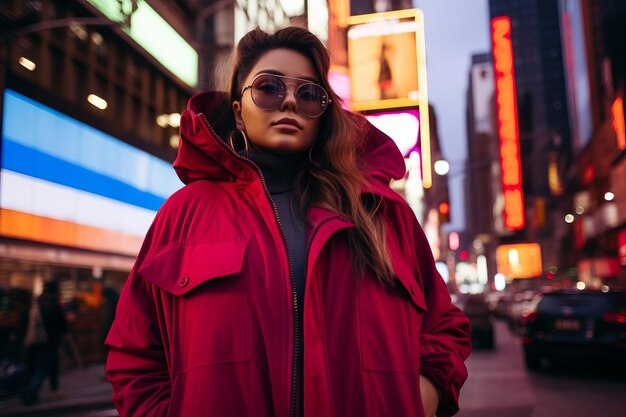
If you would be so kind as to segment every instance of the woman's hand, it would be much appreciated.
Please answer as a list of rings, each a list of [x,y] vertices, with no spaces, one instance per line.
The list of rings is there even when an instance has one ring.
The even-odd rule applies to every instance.
[[[420,388],[422,404],[423,404],[424,414],[425,417],[434,417],[438,405],[439,399],[439,394],[437,390],[430,380],[422,375],[420,375]]]

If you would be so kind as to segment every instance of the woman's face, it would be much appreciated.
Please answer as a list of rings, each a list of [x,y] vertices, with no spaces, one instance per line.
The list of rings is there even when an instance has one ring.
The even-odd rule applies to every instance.
[[[304,152],[311,148],[316,138],[320,123],[321,117],[308,117],[304,115],[297,105],[295,94],[298,87],[310,81],[318,83],[314,68],[308,58],[298,52],[288,49],[282,48],[268,51],[260,58],[245,80],[241,88],[245,90],[240,101],[233,102],[232,107],[234,112],[237,128],[244,131],[252,145],[267,151],[284,154]],[[273,109],[266,110],[258,106],[252,98],[252,88],[244,88],[251,85],[258,74],[273,74],[290,78],[277,78],[283,82],[287,89],[285,99]],[[254,93],[258,103],[264,105],[259,98],[263,90],[257,89]],[[273,88],[271,85],[263,88]]]

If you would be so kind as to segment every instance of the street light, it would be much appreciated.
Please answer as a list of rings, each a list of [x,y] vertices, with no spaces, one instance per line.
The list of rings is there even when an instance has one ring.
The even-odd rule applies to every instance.
[[[449,165],[448,161],[444,160],[438,160],[434,162],[434,170],[438,175],[443,176],[447,174],[448,174],[450,166]]]

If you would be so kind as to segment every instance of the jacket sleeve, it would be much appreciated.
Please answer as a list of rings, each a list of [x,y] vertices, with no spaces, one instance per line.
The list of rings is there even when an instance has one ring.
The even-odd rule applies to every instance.
[[[170,401],[171,383],[166,352],[164,348],[164,339],[161,334],[160,323],[154,297],[151,291],[156,291],[145,281],[137,271],[141,254],[131,273],[119,299],[116,316],[105,343],[109,348],[106,366],[106,376],[113,388],[113,400],[121,417],[154,417],[167,415]]]
[[[424,316],[420,340],[421,344],[421,373],[429,379],[438,389],[441,394],[436,416],[445,417],[451,416],[459,410],[458,400],[460,390],[468,375],[466,367],[464,363],[471,351],[469,320],[451,301],[447,286],[436,269],[429,244],[419,223],[414,220],[416,258],[422,281],[427,310]]]

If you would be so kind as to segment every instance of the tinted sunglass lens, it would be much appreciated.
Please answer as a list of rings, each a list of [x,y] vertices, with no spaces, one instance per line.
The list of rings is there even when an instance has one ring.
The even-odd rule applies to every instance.
[[[269,75],[257,77],[252,85],[252,97],[256,105],[267,110],[273,110],[279,107],[284,99],[286,92],[286,87],[284,83],[280,78]]]
[[[322,114],[327,104],[327,97],[326,93],[320,85],[309,83],[311,84],[305,84],[299,87],[297,93],[297,101],[300,111],[305,115],[311,117],[316,117]]]

